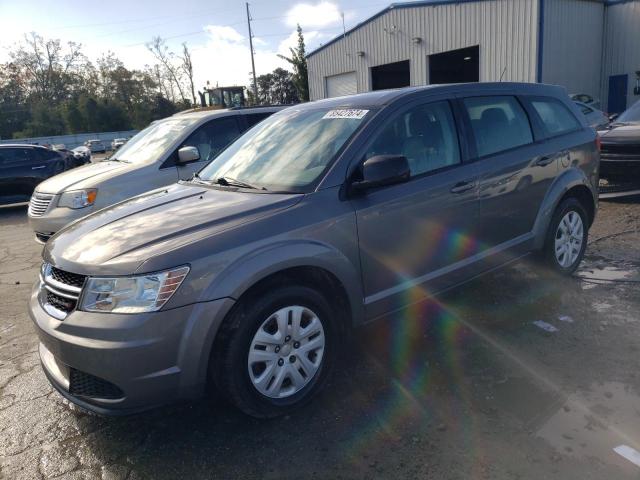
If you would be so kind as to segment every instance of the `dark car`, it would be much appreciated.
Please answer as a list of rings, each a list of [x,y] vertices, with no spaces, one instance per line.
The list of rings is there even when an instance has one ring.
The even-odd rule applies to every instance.
[[[0,204],[8,204],[28,201],[37,185],[41,182],[67,169],[68,159],[61,153],[41,146],[14,144],[0,145]]]
[[[608,128],[599,132],[601,139],[601,176],[609,178],[623,178],[630,181],[634,177],[640,180],[640,100],[613,120]]]
[[[251,129],[215,157],[192,178],[117,203],[70,224],[51,237],[44,247],[41,277],[32,290],[29,309],[40,339],[39,351],[45,373],[57,390],[71,401],[98,412],[120,414],[201,395],[210,381],[247,414],[262,417],[281,415],[305,404],[327,383],[332,369],[339,366],[339,349],[353,328],[428,298],[535,252],[552,271],[569,276],[580,264],[597,207],[598,161],[596,134],[562,88],[535,84],[490,83],[420,87],[381,91],[302,104],[279,111]]]

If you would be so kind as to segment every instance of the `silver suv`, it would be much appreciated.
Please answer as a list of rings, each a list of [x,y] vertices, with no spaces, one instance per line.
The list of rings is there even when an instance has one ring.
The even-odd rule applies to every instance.
[[[53,234],[69,223],[93,212],[149,190],[168,185],[182,179],[188,179],[218,154],[222,149],[246,130],[283,107],[259,107],[255,108],[222,110],[197,110],[179,114],[153,123],[135,136],[110,157],[102,161],[71,170],[40,183],[32,196],[31,207],[28,212],[30,224],[39,242],[44,243]]]
[[[41,277],[33,289],[29,309],[40,338],[40,354],[46,374],[61,394],[83,407],[102,413],[124,413],[203,394],[207,382],[213,382],[244,412],[261,418],[279,415],[310,400],[328,380],[341,344],[352,328],[461,283],[533,252],[557,273],[571,274],[581,261],[596,210],[599,158],[596,135],[562,89],[543,85],[499,83],[420,87],[330,99],[284,109],[247,132],[189,181],[152,191],[95,213],[55,234],[44,247]]]

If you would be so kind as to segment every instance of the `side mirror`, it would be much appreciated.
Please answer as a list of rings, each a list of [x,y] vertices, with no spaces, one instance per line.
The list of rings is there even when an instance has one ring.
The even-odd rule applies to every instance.
[[[187,146],[179,149],[178,152],[178,164],[182,165],[190,163],[199,160],[200,156],[198,148],[194,146]]]
[[[401,155],[377,155],[366,160],[362,167],[362,180],[353,183],[352,188],[360,191],[382,186],[394,184],[408,181],[410,177],[410,169],[408,161],[406,157]]]
[[[616,120],[619,116],[619,113],[613,113],[615,114],[610,114],[608,117],[609,121],[612,122]]]

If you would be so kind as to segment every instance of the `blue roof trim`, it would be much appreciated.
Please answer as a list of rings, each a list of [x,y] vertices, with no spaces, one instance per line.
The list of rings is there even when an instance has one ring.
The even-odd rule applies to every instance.
[[[307,54],[307,58],[312,56],[349,35],[363,26],[369,23],[388,12],[396,9],[420,7],[423,6],[434,6],[450,4],[473,3],[471,2],[489,1],[487,0],[417,0],[419,1],[408,2],[392,3],[387,7],[370,17],[364,20],[348,30],[343,34],[339,35]],[[590,0],[593,1],[598,1],[608,6],[637,0]],[[539,1],[544,3],[544,0]]]

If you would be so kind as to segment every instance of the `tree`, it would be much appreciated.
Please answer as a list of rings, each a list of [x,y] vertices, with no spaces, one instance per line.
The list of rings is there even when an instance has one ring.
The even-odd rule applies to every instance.
[[[158,36],[153,38],[151,42],[146,45],[148,49],[160,63],[160,68],[158,70],[158,79],[166,84],[165,91],[169,92],[173,101],[179,100],[184,103],[188,103],[184,93],[184,88],[182,84],[182,69],[175,65],[174,61],[175,57],[174,53],[170,51],[164,39]],[[176,89],[179,95],[179,99],[176,98],[175,91]]]
[[[309,100],[308,71],[306,57],[304,37],[300,26],[298,23],[297,27],[298,43],[297,48],[290,48],[291,57],[287,57],[283,55],[277,55],[292,65],[294,71],[292,80],[297,92],[297,95],[300,101],[305,102]]]
[[[189,52],[186,41],[181,45],[183,46],[182,63],[182,68],[187,78],[191,93],[192,106],[197,104],[195,94],[194,81],[193,66],[190,52]]]

